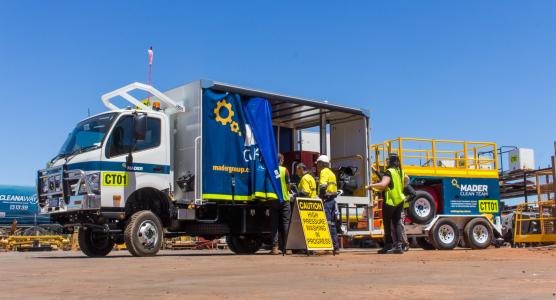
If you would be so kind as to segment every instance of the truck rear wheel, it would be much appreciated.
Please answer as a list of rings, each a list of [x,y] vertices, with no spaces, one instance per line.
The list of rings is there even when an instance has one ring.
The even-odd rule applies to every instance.
[[[103,257],[109,254],[113,248],[114,243],[108,234],[101,232],[95,232],[89,228],[80,227],[78,234],[78,240],[79,246],[82,252],[86,255],[90,257]]]
[[[419,224],[426,224],[430,222],[435,217],[436,213],[436,205],[435,201],[433,197],[429,192],[418,190],[413,198],[409,203],[409,206],[407,211],[409,217],[414,223]]]
[[[124,238],[127,249],[134,256],[142,257],[145,256],[154,256],[160,250],[163,239],[163,229],[159,218],[152,212],[148,210],[142,210],[144,211],[139,211],[133,214],[129,220],[124,232]]]
[[[253,254],[257,252],[261,248],[262,244],[262,239],[256,236],[252,236],[244,235],[240,236],[236,235],[226,235],[226,241],[230,250],[236,254]]]
[[[464,233],[463,237],[465,241],[465,245],[473,249],[485,249],[489,247],[492,241],[493,235],[493,231],[489,223],[485,219],[481,218],[474,218],[465,225],[463,234]]]
[[[430,235],[430,239],[434,247],[439,250],[451,250],[455,248],[458,244],[459,240],[459,230],[455,222],[449,219],[445,218],[443,219],[439,219],[432,229]]]

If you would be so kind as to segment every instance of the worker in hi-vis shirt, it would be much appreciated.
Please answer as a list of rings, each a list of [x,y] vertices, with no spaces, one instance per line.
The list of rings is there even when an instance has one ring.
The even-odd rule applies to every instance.
[[[336,202],[335,200],[338,194],[336,175],[330,168],[330,158],[325,155],[320,155],[317,160],[317,171],[319,175],[318,184],[318,193],[323,202],[325,212],[334,249],[333,254],[339,254],[339,245],[337,235],[336,224],[337,218],[339,218],[336,207]]]
[[[283,196],[282,201],[277,201],[274,213],[275,216],[273,220],[273,245],[271,253],[275,255],[280,254],[280,250],[284,252],[285,244],[285,239],[287,235],[291,215],[290,198],[290,176],[288,170],[283,165],[284,161],[284,157],[280,152],[278,155],[280,179],[281,184],[282,196]]]
[[[384,199],[382,202],[382,208],[384,232],[384,247],[377,252],[380,254],[392,253],[399,254],[403,254],[404,232],[402,216],[406,196],[404,193],[404,188],[409,182],[409,177],[403,172],[399,158],[396,153],[391,153],[388,158],[387,169],[380,182],[368,185],[366,189],[374,189],[378,191],[384,191]]]
[[[317,189],[316,182],[314,178],[310,172],[308,172],[306,165],[302,163],[296,164],[296,173],[300,180],[297,187],[297,197],[316,198],[317,196]]]

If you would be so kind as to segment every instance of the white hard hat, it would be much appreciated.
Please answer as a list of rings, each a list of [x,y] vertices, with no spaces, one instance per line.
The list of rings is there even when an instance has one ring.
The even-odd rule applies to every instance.
[[[326,155],[323,155],[319,156],[316,162],[318,163],[319,162],[323,162],[329,164],[330,162],[330,158]]]

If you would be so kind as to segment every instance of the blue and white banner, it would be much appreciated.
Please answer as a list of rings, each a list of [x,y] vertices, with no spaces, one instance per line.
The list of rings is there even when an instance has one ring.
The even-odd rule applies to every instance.
[[[260,144],[253,132],[253,127],[266,126],[273,127],[270,118],[257,120],[261,122],[252,126],[249,122],[244,109],[249,103],[249,99],[242,99],[238,94],[218,93],[206,88],[203,92],[203,182],[202,193],[204,199],[223,200],[235,200],[242,201],[258,199],[278,199],[280,189],[275,186],[275,174],[268,171],[261,152]],[[272,145],[263,145],[265,149],[270,146],[276,149],[273,132],[271,137],[263,139],[265,143],[272,140]],[[277,156],[273,159],[277,166]]]
[[[36,193],[36,188],[32,186],[22,186],[0,185],[0,224],[5,225],[11,224],[15,218],[19,225],[28,225],[49,223],[50,219],[48,215],[40,215]]]

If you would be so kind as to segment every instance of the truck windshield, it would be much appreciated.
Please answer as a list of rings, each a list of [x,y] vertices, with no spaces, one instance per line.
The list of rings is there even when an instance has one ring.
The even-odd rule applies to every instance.
[[[87,119],[77,124],[74,130],[69,135],[58,153],[57,157],[69,156],[70,154],[81,152],[99,147],[102,143],[103,139],[116,117],[117,113],[107,113]]]

